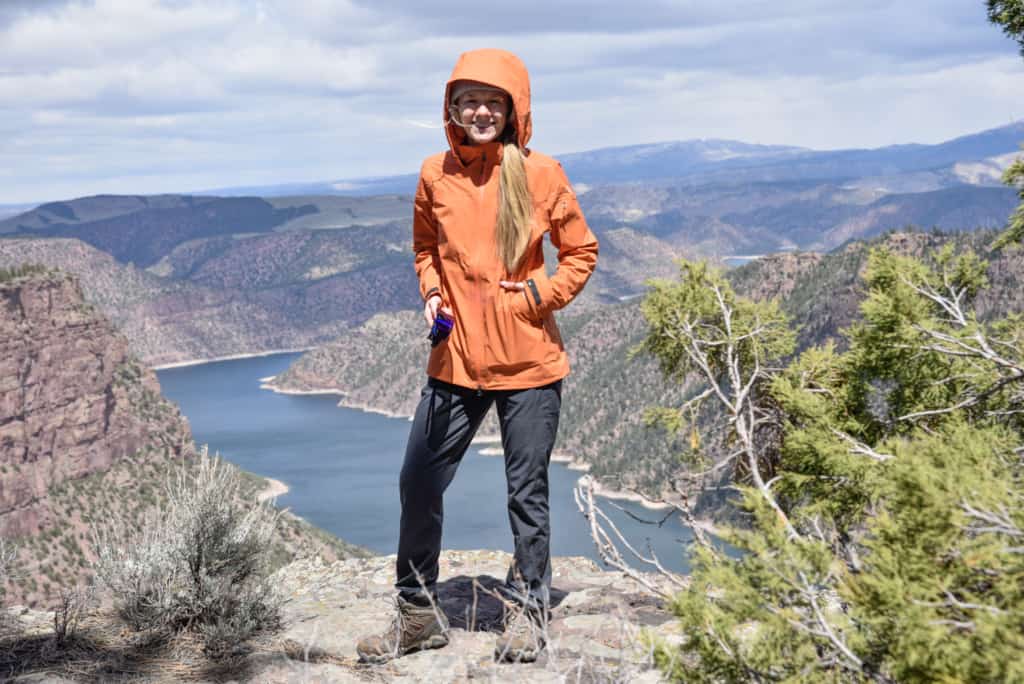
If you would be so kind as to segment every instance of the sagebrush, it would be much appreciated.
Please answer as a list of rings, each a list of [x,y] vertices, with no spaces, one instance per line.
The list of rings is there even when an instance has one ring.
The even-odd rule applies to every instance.
[[[242,480],[237,469],[202,451],[195,465],[183,465],[167,485],[166,503],[146,514],[139,529],[121,523],[109,526],[96,534],[96,576],[110,592],[119,615],[131,629],[153,636],[169,635],[186,629],[202,636],[205,652],[213,658],[243,652],[247,641],[258,635],[281,628],[280,599],[268,581],[271,541],[278,513],[269,502],[249,502],[241,495]]]

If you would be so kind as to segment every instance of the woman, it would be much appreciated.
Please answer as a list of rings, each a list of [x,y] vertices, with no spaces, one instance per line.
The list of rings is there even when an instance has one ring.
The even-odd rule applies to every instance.
[[[495,653],[513,660],[533,660],[544,645],[526,621],[545,618],[550,584],[548,466],[558,424],[562,380],[570,368],[553,314],[579,294],[595,267],[599,244],[582,217],[575,195],[558,162],[525,148],[531,134],[529,80],[524,64],[513,54],[493,48],[463,53],[446,85],[443,116],[450,149],[424,161],[415,200],[413,242],[426,322],[432,326],[439,313],[454,322],[449,337],[433,347],[427,367],[428,380],[414,418],[400,479],[402,510],[397,564],[398,618],[387,633],[362,640],[356,649],[362,659],[378,663],[410,651],[446,645],[447,624],[431,606],[438,573],[444,492],[490,405],[497,406],[506,466],[509,516],[514,538],[514,562],[507,579],[508,596],[524,605],[498,641]],[[558,269],[549,279],[545,272],[542,244],[545,232],[558,250]]]

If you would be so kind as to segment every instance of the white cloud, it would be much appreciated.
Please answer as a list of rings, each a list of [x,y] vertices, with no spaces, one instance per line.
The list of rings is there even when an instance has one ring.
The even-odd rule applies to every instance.
[[[151,192],[375,175],[416,170],[420,158],[444,145],[440,130],[415,124],[439,122],[441,88],[459,51],[489,44],[517,51],[531,69],[535,99],[535,145],[553,154],[611,145],[700,137],[717,137],[828,148],[937,141],[1024,117],[1016,104],[1024,85],[1024,66],[1013,44],[985,21],[983,4],[951,0],[864,1],[802,0],[696,3],[645,0],[624,4],[524,0],[475,12],[462,1],[367,3],[350,0],[98,0],[0,4],[0,202],[41,200],[98,192]]]

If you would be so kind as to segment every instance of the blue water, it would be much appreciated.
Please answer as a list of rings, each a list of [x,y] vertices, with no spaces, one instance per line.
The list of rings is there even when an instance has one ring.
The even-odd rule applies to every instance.
[[[410,421],[338,407],[336,397],[283,395],[260,389],[260,378],[281,373],[298,354],[280,354],[272,356],[217,362],[157,372],[165,396],[177,403],[190,423],[196,441],[244,469],[286,483],[291,491],[278,499],[278,504],[345,540],[384,554],[395,553],[399,518],[398,479]],[[445,497],[444,548],[513,550],[505,503],[505,481],[502,457],[481,455],[475,445],[466,455]],[[581,555],[599,560],[589,534],[588,522],[577,509],[571,491],[581,473],[554,462],[549,469],[553,555]],[[660,528],[638,523],[603,499],[602,508],[637,548],[645,548],[648,539],[665,566],[686,573],[685,545],[693,536],[673,515]],[[661,519],[665,513],[648,510],[635,503],[616,502],[644,519]]]

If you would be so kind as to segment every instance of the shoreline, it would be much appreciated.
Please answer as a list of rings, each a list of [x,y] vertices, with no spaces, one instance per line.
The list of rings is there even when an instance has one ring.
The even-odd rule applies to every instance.
[[[651,500],[629,491],[615,489],[594,480],[594,494],[599,497],[616,501],[627,501],[639,504],[649,510],[663,510],[672,508],[671,504],[665,504]],[[469,442],[471,446],[476,446],[479,456],[500,456],[504,454],[501,447],[502,437],[496,434],[478,434]],[[329,389],[286,389],[271,384],[274,376],[261,379],[260,389],[267,389],[277,394],[309,395],[324,394],[333,394],[344,397],[346,393],[337,388]],[[562,451],[555,451],[551,456],[551,463],[563,463],[567,469],[582,472],[581,481],[590,471],[590,464],[576,459]],[[412,422],[413,417],[406,414],[400,414],[375,408],[368,404],[346,403],[343,397],[338,403],[338,407],[344,409],[352,409],[370,414],[377,414],[391,418],[402,418]],[[485,444],[499,444],[495,445],[480,446]]]
[[[201,358],[163,364],[153,365],[148,365],[150,369],[155,371],[206,364],[216,362],[268,356],[286,353],[292,353],[309,351],[316,348],[314,345],[309,347],[269,350],[252,353],[244,353],[208,358]]]
[[[288,493],[290,489],[287,484],[279,480],[264,477],[266,488],[257,494],[257,501],[262,502],[275,499]]]
[[[662,511],[673,508],[673,504],[653,501],[639,494],[611,489],[592,479],[589,483],[596,496],[612,500],[624,500],[638,503],[646,509]],[[720,536],[719,531],[713,520],[706,518],[694,518],[694,526],[713,536]],[[582,475],[576,484],[582,486],[587,475]]]
[[[340,397],[337,407],[348,408],[381,415],[392,418],[402,418],[412,421],[412,416],[401,414],[381,409],[365,404],[352,403],[345,401],[346,393],[339,389],[296,390],[278,387],[272,384],[275,375],[260,379],[260,389],[268,390],[277,394],[299,396],[334,395]]]
[[[334,395],[342,397],[337,406],[386,416],[391,418],[413,420],[412,416],[384,410],[364,404],[346,403],[344,399],[345,392],[337,388],[301,390],[281,388],[272,384],[275,375],[260,379],[261,383],[260,388],[279,394],[298,396]],[[593,485],[595,494],[603,498],[635,502],[650,510],[664,510],[671,505],[652,501],[632,492],[616,490],[594,481]],[[500,435],[490,434],[477,434],[469,445],[478,447],[478,454],[485,456],[499,456],[503,454]],[[570,454],[560,451],[554,451],[551,456],[551,462],[565,464],[567,469],[584,473],[580,480],[589,472],[591,465],[577,460]],[[497,445],[480,447],[484,445]]]
[[[628,501],[640,504],[643,507],[650,510],[665,510],[671,508],[671,504],[651,500],[638,493],[612,489],[591,478],[590,484],[596,496],[614,500]],[[577,486],[582,486],[585,478],[590,477],[587,475],[582,475],[577,482]]]

